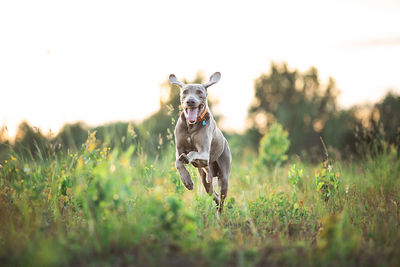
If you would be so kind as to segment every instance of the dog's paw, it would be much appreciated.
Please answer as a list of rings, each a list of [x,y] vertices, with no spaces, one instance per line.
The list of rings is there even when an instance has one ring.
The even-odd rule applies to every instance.
[[[182,179],[182,181],[185,187],[189,190],[193,190],[194,185],[192,180],[190,179]]]
[[[193,189],[193,185],[194,185],[190,175],[187,171],[182,175],[181,176],[181,180],[184,185],[188,190],[192,190]]]
[[[188,156],[186,154],[182,153],[179,157],[179,161],[180,161],[185,164],[189,164],[190,162]]]
[[[192,181],[187,182],[189,183],[184,183],[185,187],[189,190],[193,190],[194,185]]]
[[[202,159],[193,159],[192,162],[193,165],[198,168],[203,168],[208,166],[209,164],[208,160]]]

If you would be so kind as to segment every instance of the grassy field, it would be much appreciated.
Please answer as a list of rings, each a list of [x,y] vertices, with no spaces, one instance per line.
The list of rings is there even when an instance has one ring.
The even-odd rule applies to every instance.
[[[132,147],[124,153],[97,144],[93,133],[78,153],[56,153],[33,160],[13,153],[7,161],[1,162],[0,175],[0,261],[2,265],[63,266],[123,266],[127,265],[144,266],[275,266],[287,265],[311,266],[400,266],[400,160],[394,147],[386,147],[373,157],[366,153],[364,160],[350,162],[326,161],[318,165],[311,165],[298,159],[291,159],[283,166],[272,168],[260,166],[252,155],[241,161],[234,160],[228,195],[223,213],[218,215],[212,199],[205,192],[194,168],[190,168],[195,185],[194,191],[189,191],[184,188],[174,167],[174,151],[172,145],[169,152],[154,160]]]

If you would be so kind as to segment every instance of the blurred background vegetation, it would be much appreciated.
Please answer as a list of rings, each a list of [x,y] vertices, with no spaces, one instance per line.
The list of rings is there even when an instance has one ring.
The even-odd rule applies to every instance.
[[[248,128],[242,133],[225,133],[231,144],[233,156],[237,158],[258,152],[261,138],[266,134],[269,127],[278,121],[289,134],[289,155],[296,155],[305,160],[317,162],[324,158],[320,137],[325,141],[331,156],[340,159],[358,158],[368,144],[372,144],[374,138],[383,138],[388,143],[399,147],[400,141],[400,95],[390,91],[379,101],[374,104],[354,106],[346,109],[338,107],[337,99],[340,93],[332,77],[327,81],[321,81],[317,69],[312,67],[304,73],[289,67],[287,63],[272,63],[269,72],[261,74],[254,82],[254,98],[248,110]],[[139,145],[136,153],[143,153],[153,158],[161,155],[169,143],[173,142],[173,129],[179,113],[179,89],[166,82],[163,84],[159,110],[140,123],[130,122],[115,122],[91,128],[82,122],[67,124],[56,134],[47,134],[25,122],[21,122],[13,143],[6,138],[7,127],[0,128],[0,160],[6,159],[11,151],[27,157],[38,157],[38,150],[45,157],[49,157],[57,151],[62,150],[68,152],[77,151],[88,137],[88,131],[96,131],[97,141],[125,151],[132,144]],[[183,81],[187,83],[201,83],[205,81],[204,75],[199,72],[193,81]],[[209,107],[213,108],[215,100],[209,98]],[[218,121],[223,114],[214,114]]]

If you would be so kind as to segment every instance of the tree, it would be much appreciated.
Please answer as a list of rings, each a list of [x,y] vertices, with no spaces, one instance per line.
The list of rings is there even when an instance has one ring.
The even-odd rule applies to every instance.
[[[1,128],[0,126],[0,163],[4,161],[5,158],[6,160],[9,153],[10,148],[10,144],[8,139],[7,136],[7,132],[8,130],[6,126],[2,126]]]
[[[19,154],[29,158],[33,157],[34,159],[41,158],[48,158],[50,155],[50,148],[48,140],[41,132],[40,129],[32,127],[26,122],[22,122],[19,126],[16,135],[15,142],[12,148]]]
[[[400,145],[400,95],[396,95],[394,92],[389,92],[383,99],[383,100],[375,104],[372,112],[370,120],[374,131],[378,132],[380,127],[382,127],[387,141],[392,144],[396,144]]]
[[[299,153],[303,151],[311,151],[312,148],[320,145],[319,137],[323,132],[326,123],[337,111],[336,101],[338,93],[334,80],[330,78],[327,84],[323,86],[320,81],[317,69],[313,66],[307,71],[302,73],[297,70],[290,70],[286,63],[277,64],[272,62],[270,73],[261,75],[255,82],[255,96],[248,115],[251,126],[255,128],[263,135],[267,129],[268,125],[276,121],[282,124],[284,128],[289,131],[289,138],[291,142],[290,153]]]
[[[63,127],[54,139],[53,141],[56,145],[60,144],[63,149],[78,150],[82,145],[84,143],[88,136],[88,129],[89,129],[84,123],[78,122],[77,123],[71,124],[65,124]]]

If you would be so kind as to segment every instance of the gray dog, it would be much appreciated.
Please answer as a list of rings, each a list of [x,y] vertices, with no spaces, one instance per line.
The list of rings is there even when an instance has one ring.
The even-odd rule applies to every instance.
[[[193,190],[193,182],[189,173],[183,164],[191,164],[197,168],[202,180],[205,190],[210,195],[214,194],[214,199],[217,204],[219,212],[221,212],[224,200],[226,198],[232,161],[230,150],[227,141],[217,126],[215,121],[207,105],[207,88],[219,81],[221,74],[217,72],[210,77],[209,83],[201,84],[182,84],[172,73],[169,77],[170,82],[180,87],[180,100],[183,111],[178,120],[175,130],[176,154],[176,161],[175,165],[180,174],[183,183],[187,189]],[[220,195],[213,190],[212,178],[218,176],[219,191]]]

